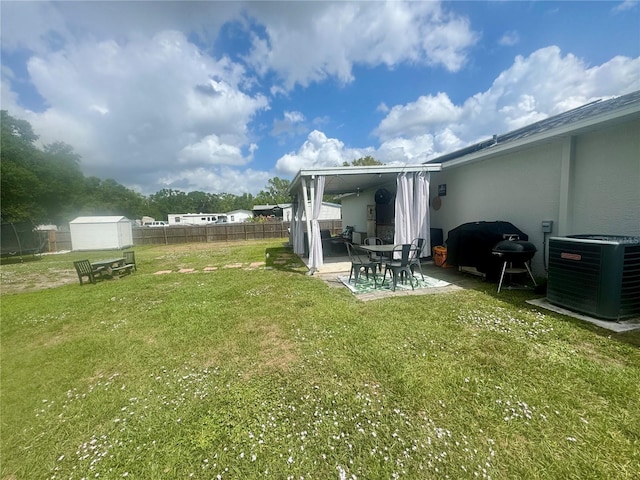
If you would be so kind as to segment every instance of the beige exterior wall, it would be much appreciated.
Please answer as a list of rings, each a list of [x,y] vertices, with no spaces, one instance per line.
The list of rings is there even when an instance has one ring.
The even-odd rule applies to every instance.
[[[447,184],[447,195],[441,198],[440,210],[431,209],[431,226],[443,229],[445,241],[450,230],[461,224],[474,221],[508,221],[526,233],[539,250],[533,261],[534,271],[540,275],[544,274],[543,257],[543,244],[545,237],[541,230],[541,220],[554,220],[552,236],[582,233],[640,235],[640,149],[639,144],[640,121],[636,120],[572,138],[560,138],[548,143],[454,167],[444,168],[442,172],[432,173],[431,200],[437,195],[439,184]]]
[[[572,182],[573,188],[570,198],[570,210],[574,213],[570,217],[569,231],[576,234],[587,234],[592,233],[601,234],[640,235],[640,120],[613,127],[589,135],[581,136],[576,139]]]
[[[375,209],[375,193],[378,188],[385,188],[391,192],[395,192],[397,187],[395,183],[380,185],[375,189],[362,191],[359,196],[353,195],[343,198],[342,203],[342,222],[343,228],[347,226],[355,226],[355,230],[359,232],[367,232],[368,223],[367,216],[367,209],[368,205],[373,205]],[[372,235],[375,235],[375,224],[373,224],[373,231]]]

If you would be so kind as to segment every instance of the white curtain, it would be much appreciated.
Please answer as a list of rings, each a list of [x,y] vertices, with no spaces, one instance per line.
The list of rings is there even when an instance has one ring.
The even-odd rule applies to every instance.
[[[303,194],[300,192],[297,199],[297,207],[294,213],[294,218],[292,224],[292,229],[294,253],[298,255],[304,255],[304,230],[303,225],[304,203]]]
[[[413,173],[399,173],[397,177],[397,187],[395,207],[395,227],[394,244],[409,244],[416,238],[424,238],[425,242],[421,256],[428,256],[430,245],[430,224],[428,200],[429,196],[429,186],[430,174],[426,172],[417,172]]]
[[[320,231],[319,219],[322,205],[322,201],[324,193],[325,180],[325,176],[316,176],[315,181],[315,188],[314,197],[312,201],[311,238],[311,245],[309,255],[309,267],[311,273],[317,271],[318,267],[323,266],[323,252]]]

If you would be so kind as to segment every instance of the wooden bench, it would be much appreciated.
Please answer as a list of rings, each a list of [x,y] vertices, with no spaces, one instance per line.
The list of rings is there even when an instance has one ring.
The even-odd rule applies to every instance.
[[[83,285],[83,277],[87,277],[89,281],[94,285],[98,279],[103,279],[102,275],[105,271],[105,267],[102,266],[98,267],[93,267],[89,260],[82,260],[78,261],[74,261],[73,263],[79,278],[80,284]]]
[[[132,270],[134,266],[131,264],[125,264],[125,265],[114,267],[111,268],[111,271],[112,275],[119,275],[128,274],[132,273]]]

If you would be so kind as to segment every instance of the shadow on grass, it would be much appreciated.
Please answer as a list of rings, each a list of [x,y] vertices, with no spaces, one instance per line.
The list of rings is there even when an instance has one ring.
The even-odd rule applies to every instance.
[[[280,247],[267,248],[265,251],[265,266],[276,270],[285,271],[293,273],[304,274],[307,272],[307,267],[293,251],[292,247],[284,246]]]
[[[0,265],[7,265],[23,263],[38,261],[42,260],[42,256],[39,254],[23,254],[25,255],[5,256],[0,258]]]

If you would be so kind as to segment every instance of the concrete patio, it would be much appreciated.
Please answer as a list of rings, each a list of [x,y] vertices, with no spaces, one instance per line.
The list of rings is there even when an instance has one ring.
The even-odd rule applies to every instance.
[[[357,295],[358,300],[366,301],[397,296],[416,295],[425,295],[451,292],[474,287],[484,282],[481,278],[470,274],[461,272],[456,268],[442,268],[437,266],[430,260],[422,261],[422,270],[425,276],[444,281],[451,284],[445,287],[423,288],[412,290],[399,290],[393,291],[383,290]],[[324,263],[313,276],[326,282],[329,286],[337,288],[346,288],[339,277],[349,276],[351,263],[348,257],[329,257],[324,259]],[[308,258],[302,257],[302,259],[308,267]]]

